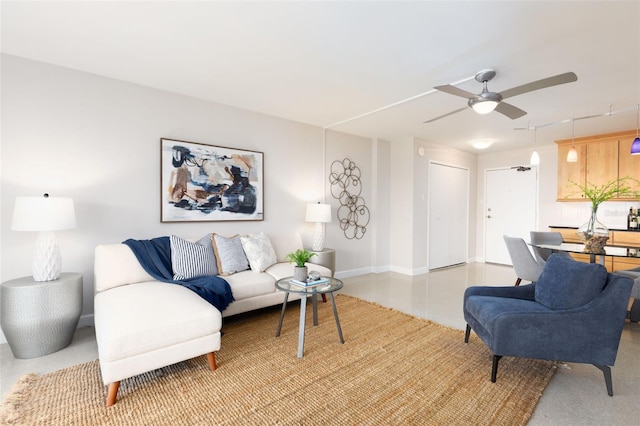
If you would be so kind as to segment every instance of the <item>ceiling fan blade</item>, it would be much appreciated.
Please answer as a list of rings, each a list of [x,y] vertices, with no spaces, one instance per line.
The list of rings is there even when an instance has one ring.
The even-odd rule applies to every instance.
[[[478,95],[458,88],[454,86],[446,84],[448,85],[435,86],[434,88],[440,91],[453,95],[458,96],[469,99],[475,99]]]
[[[512,105],[505,102],[501,102],[496,106],[495,111],[496,111],[512,119],[516,119],[521,117],[527,114],[526,112]]]
[[[561,74],[536,81],[532,82],[516,87],[500,92],[503,99],[505,99],[533,91],[553,86],[577,81],[577,75],[571,71],[567,73]]]
[[[430,123],[440,119],[454,114],[462,111],[468,109],[468,108],[466,105],[465,107],[458,109],[448,113],[429,120],[424,122],[425,123]]]

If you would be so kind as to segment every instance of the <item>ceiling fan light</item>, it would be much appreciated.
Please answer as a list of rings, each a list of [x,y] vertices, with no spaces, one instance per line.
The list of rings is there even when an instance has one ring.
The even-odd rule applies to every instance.
[[[534,150],[531,155],[530,162],[531,165],[539,165],[540,163],[540,159],[539,155],[536,150]]]
[[[471,102],[471,106],[474,110],[476,112],[480,114],[487,114],[493,111],[497,106],[499,102],[492,100],[474,100],[474,102]]]
[[[636,137],[633,142],[631,146],[631,155],[640,155],[640,137]]]
[[[578,161],[578,154],[576,149],[572,146],[567,155],[566,161],[570,163],[574,163]]]

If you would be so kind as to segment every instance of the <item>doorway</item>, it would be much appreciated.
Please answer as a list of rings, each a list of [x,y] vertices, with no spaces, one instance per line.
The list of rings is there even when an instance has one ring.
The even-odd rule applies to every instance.
[[[529,231],[536,230],[537,216],[537,168],[533,166],[517,166],[509,168],[490,170],[485,170],[485,203],[484,220],[485,262],[512,265],[511,261],[502,235],[522,238],[528,242],[530,238]]]
[[[469,188],[469,172],[467,168],[431,162],[429,166],[428,187],[428,247],[429,269],[435,269],[467,262],[468,244],[468,210]]]

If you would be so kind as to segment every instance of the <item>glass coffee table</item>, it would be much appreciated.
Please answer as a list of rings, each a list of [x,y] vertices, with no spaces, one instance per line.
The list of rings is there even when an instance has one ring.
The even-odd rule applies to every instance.
[[[329,278],[328,282],[319,285],[308,287],[304,287],[291,283],[292,277],[287,277],[277,281],[275,285],[278,290],[285,292],[284,300],[277,330],[276,337],[279,337],[290,292],[301,295],[298,347],[298,358],[303,358],[306,315],[306,306],[307,298],[311,297],[313,309],[313,320],[314,326],[318,326],[317,307],[317,296],[329,294],[330,297],[337,328],[340,344],[344,343],[343,337],[333,293],[343,288],[343,282],[334,278]]]

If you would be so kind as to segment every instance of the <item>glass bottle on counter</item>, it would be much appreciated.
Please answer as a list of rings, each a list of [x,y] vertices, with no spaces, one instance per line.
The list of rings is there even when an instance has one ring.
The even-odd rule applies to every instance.
[[[630,207],[629,212],[627,216],[627,230],[631,230],[631,219],[633,215],[633,207]]]
[[[632,208],[632,212],[630,220],[630,224],[629,229],[632,230],[638,230],[638,214],[637,209],[635,212]]]

